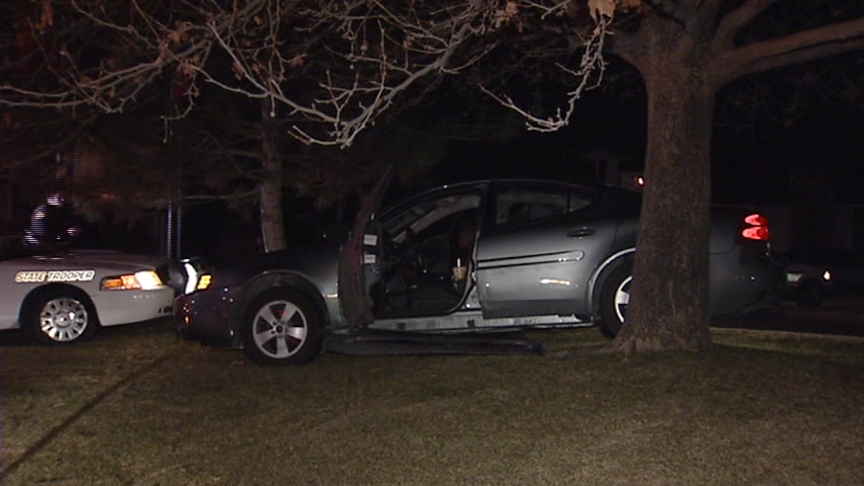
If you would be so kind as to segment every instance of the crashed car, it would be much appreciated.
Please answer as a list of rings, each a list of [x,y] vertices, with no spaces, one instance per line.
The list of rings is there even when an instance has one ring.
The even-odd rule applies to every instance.
[[[178,295],[193,290],[201,264],[110,251],[79,250],[11,259],[0,262],[0,330],[19,329],[42,344],[66,344],[82,341],[92,337],[98,328],[138,322],[171,315],[174,298]]]
[[[384,190],[382,181],[372,192],[359,212],[348,242],[299,247],[257,256],[241,265],[214,269],[208,287],[175,300],[175,323],[182,336],[243,349],[250,360],[263,364],[295,364],[309,362],[326,349],[366,333],[380,332],[446,336],[521,328],[546,328],[600,325],[610,335],[621,328],[627,308],[641,196],[629,190],[611,187],[593,188],[561,182],[525,180],[491,180],[454,184],[430,190],[380,212],[376,210]],[[711,314],[731,313],[778,301],[785,286],[785,269],[769,255],[767,220],[758,214],[719,211],[713,215],[711,245]]]

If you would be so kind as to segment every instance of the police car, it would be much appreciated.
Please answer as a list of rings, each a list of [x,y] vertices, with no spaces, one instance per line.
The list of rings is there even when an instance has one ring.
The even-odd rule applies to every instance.
[[[12,259],[0,262],[0,330],[21,329],[31,337],[44,344],[61,344],[82,341],[93,336],[98,328],[138,322],[171,315],[173,299],[178,295],[193,290],[196,283],[197,267],[190,262],[173,261],[155,257],[107,251],[72,251],[72,252]]]

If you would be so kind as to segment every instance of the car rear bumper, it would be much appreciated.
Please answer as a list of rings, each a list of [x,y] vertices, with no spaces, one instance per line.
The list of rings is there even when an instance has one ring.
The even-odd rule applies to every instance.
[[[768,256],[743,262],[733,253],[721,256],[712,254],[711,269],[711,281],[712,289],[710,307],[710,316],[717,316],[740,313],[775,304],[781,301],[786,290],[786,279],[785,266]]]

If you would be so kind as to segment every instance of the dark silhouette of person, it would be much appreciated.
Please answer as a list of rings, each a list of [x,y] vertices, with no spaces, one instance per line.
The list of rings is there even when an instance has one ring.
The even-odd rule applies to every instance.
[[[58,193],[52,193],[47,197],[45,202],[36,207],[31,215],[30,224],[24,235],[24,242],[26,246],[33,246],[48,249],[61,249],[73,242],[80,232],[80,227],[71,205],[67,204],[64,197]]]

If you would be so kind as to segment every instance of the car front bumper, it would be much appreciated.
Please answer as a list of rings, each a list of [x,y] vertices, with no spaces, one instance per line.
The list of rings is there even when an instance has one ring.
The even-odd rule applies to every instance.
[[[127,290],[107,291],[91,296],[95,308],[96,308],[101,326],[111,326],[139,322],[157,318],[170,316],[172,311],[172,302],[174,298],[174,290],[169,287],[152,290]]]
[[[226,289],[214,288],[177,297],[174,301],[174,319],[175,327],[179,335],[187,339],[196,339],[211,345],[223,345],[238,346],[231,324],[230,310],[234,301],[233,294]]]

